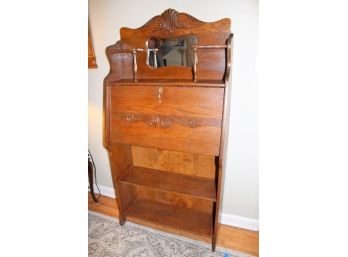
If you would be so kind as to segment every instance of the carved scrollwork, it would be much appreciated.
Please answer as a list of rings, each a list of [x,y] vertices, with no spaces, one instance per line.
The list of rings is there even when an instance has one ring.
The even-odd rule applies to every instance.
[[[152,26],[153,28],[152,32],[164,31],[173,32],[177,29],[182,29],[191,28],[203,23],[203,22],[185,13],[180,13],[173,9],[167,9],[167,10],[162,13],[162,14],[155,17],[145,24],[143,27],[148,26]]]
[[[168,128],[172,126],[173,126],[173,121],[171,119],[167,118],[162,118],[156,115],[154,116],[152,116],[147,122],[149,126],[155,127],[159,126],[163,128]]]
[[[172,9],[169,9],[167,10],[161,14],[161,20],[159,23],[158,30],[167,30],[170,32],[177,28],[182,28],[182,23],[179,23],[177,19],[178,12]]]
[[[186,127],[193,128],[198,126],[197,122],[194,119],[182,117],[171,117],[156,115],[133,114],[132,114],[124,114],[123,116],[123,120],[129,123],[139,122],[143,122],[152,127],[169,128],[175,125],[183,126]]]
[[[127,114],[126,116],[125,114],[125,120],[128,122],[135,122],[136,121],[136,117],[135,116],[131,114]]]

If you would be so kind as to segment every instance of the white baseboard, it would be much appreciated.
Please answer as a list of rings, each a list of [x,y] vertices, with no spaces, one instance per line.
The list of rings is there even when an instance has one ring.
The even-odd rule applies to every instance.
[[[227,225],[230,226],[237,227],[245,229],[254,231],[258,231],[259,229],[259,224],[258,220],[254,219],[247,218],[235,215],[228,214],[224,213],[222,213],[221,216],[221,224]]]
[[[237,227],[254,231],[258,231],[259,229],[259,224],[258,220],[252,219],[230,214],[222,213],[221,216],[221,224],[222,224],[230,226]],[[113,188],[103,186],[99,186],[101,196],[102,195],[107,196],[113,198],[115,198],[115,193]],[[94,189],[95,193],[98,193],[98,190],[94,184]]]
[[[109,187],[102,186],[98,185],[98,186],[100,190],[100,194],[106,196],[113,198],[115,198],[115,192],[113,188]],[[98,194],[98,189],[94,183],[94,190],[95,194]]]

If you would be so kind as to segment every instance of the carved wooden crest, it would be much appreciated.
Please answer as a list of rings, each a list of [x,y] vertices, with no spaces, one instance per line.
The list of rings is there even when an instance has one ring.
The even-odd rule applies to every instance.
[[[169,31],[171,33],[178,29],[186,29],[191,28],[200,24],[201,24],[205,23],[185,13],[180,13],[173,9],[168,9],[165,11],[160,15],[156,16],[143,26],[153,26],[153,30],[151,31],[155,32],[163,30]]]

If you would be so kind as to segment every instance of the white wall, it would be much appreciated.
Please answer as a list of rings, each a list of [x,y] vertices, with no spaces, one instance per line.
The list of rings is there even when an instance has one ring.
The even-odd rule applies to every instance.
[[[258,0],[222,0],[208,1],[164,0],[160,1],[150,0],[145,1],[125,0],[89,0],[89,13],[91,29],[97,61],[98,69],[89,71],[89,147],[96,163],[98,184],[107,187],[112,187],[112,182],[107,153],[102,144],[102,129],[103,79],[107,75],[109,68],[105,53],[105,48],[119,40],[119,29],[124,26],[133,28],[140,27],[152,17],[161,13],[168,8],[172,8],[180,12],[185,12],[203,21],[214,21],[227,17],[232,20],[232,31],[234,35],[234,46],[232,76],[232,87],[230,121],[230,129],[228,145],[227,172],[225,178],[223,205],[223,213],[245,217],[258,220],[258,80],[256,66],[258,50]]]

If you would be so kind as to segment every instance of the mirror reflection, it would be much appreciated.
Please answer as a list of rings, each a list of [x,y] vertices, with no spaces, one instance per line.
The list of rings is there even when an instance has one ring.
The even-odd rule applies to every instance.
[[[198,41],[196,36],[190,35],[177,38],[158,38],[152,37],[147,41],[148,51],[148,64],[152,67],[156,68],[170,66],[183,66],[192,67],[194,59],[194,53],[192,47],[193,45],[197,45]]]

